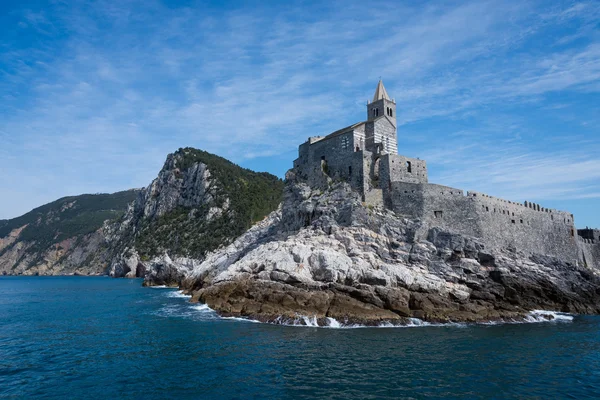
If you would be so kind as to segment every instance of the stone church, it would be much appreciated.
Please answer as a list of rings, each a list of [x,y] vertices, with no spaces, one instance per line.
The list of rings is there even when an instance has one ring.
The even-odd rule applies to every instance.
[[[294,162],[294,172],[312,187],[325,189],[334,181],[346,181],[360,194],[366,205],[384,207],[408,218],[421,220],[422,226],[420,233],[424,239],[432,227],[436,227],[479,238],[494,247],[507,247],[526,252],[554,256],[570,262],[577,262],[594,265],[594,260],[600,261],[600,244],[595,230],[584,237],[579,235],[575,228],[573,215],[567,212],[546,208],[531,202],[518,203],[471,191],[465,193],[460,189],[429,183],[426,161],[398,154],[397,119],[396,103],[388,94],[381,79],[377,85],[372,101],[367,104],[367,119],[336,131],[326,136],[313,136],[299,146],[299,156]]]

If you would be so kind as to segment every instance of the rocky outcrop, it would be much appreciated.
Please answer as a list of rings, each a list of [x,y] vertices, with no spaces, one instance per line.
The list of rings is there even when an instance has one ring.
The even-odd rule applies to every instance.
[[[187,265],[197,264],[204,259],[206,253],[231,242],[255,222],[260,220],[277,207],[281,200],[283,182],[275,176],[243,169],[220,157],[196,149],[186,148],[169,155],[157,178],[145,189],[138,196],[121,219],[106,225],[104,229],[111,254],[110,275],[114,277],[136,277],[143,268],[147,284],[174,285],[189,273]]]
[[[222,314],[276,322],[307,316],[322,322],[329,318],[349,323],[378,324],[382,322],[405,323],[412,317],[432,321],[482,321],[520,319],[530,310],[543,309],[577,313],[598,313],[600,309],[600,282],[596,268],[590,268],[539,255],[530,256],[511,249],[490,248],[480,240],[435,228],[428,230],[427,240],[416,240],[415,232],[422,228],[421,222],[404,219],[387,210],[363,205],[358,195],[343,183],[334,184],[326,191],[313,190],[290,172],[281,209],[273,213],[261,224],[255,226],[229,245],[207,255],[206,259],[193,267],[180,284],[197,301],[203,302]]]

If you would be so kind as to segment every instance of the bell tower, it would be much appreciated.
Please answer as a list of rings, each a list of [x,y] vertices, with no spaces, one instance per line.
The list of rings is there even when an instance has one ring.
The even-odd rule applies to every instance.
[[[397,143],[397,130],[396,107],[395,101],[390,98],[381,80],[379,80],[372,101],[367,104],[367,117],[365,135],[366,148],[370,151],[377,153],[381,152],[389,154],[398,154]]]
[[[367,120],[369,121],[385,116],[390,120],[396,128],[396,103],[389,96],[383,84],[382,80],[379,80],[374,95],[373,100],[367,104]]]

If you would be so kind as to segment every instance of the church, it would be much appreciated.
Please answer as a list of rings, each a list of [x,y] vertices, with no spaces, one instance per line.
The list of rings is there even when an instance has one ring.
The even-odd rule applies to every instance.
[[[300,174],[306,178],[312,186],[321,186],[324,171],[329,178],[346,180],[363,195],[363,200],[377,204],[382,203],[382,184],[388,184],[393,179],[416,183],[427,183],[427,170],[425,161],[398,155],[396,104],[389,96],[381,80],[377,85],[372,101],[367,104],[366,120],[336,131],[326,136],[311,137],[299,147],[299,157],[294,162],[294,166]]]
[[[435,227],[482,239],[493,247],[507,247],[534,254],[551,255],[574,263],[582,259],[587,247],[597,245],[593,239],[580,237],[575,228],[573,215],[567,212],[546,208],[531,202],[519,203],[472,191],[465,192],[461,189],[429,183],[426,161],[398,154],[397,117],[396,103],[388,94],[381,80],[377,84],[372,101],[368,102],[366,110],[366,120],[346,127],[325,136],[313,136],[299,146],[299,156],[294,162],[294,173],[311,187],[325,190],[334,182],[347,182],[361,197],[365,205],[389,209],[401,216],[420,221],[422,228],[417,234],[422,240]]]

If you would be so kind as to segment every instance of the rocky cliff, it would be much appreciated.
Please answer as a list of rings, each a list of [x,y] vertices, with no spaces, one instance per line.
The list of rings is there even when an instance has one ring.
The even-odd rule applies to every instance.
[[[313,190],[289,171],[282,207],[227,246],[207,255],[203,261],[156,259],[148,272],[146,284],[162,284],[161,275],[174,276],[195,301],[203,302],[221,314],[275,322],[299,320],[306,316],[324,325],[329,317],[345,323],[378,324],[382,323],[403,324],[414,318],[430,321],[490,321],[523,319],[529,310],[542,309],[579,313],[598,313],[600,309],[600,283],[597,266],[587,267],[540,255],[526,255],[511,249],[489,247],[479,240],[436,228],[429,230],[426,240],[415,240],[415,234],[421,227],[421,222],[401,218],[387,210],[365,206],[346,183],[337,183],[324,190]]]
[[[102,228],[105,220],[117,218],[124,214],[128,205],[137,195],[137,189],[110,194],[95,194],[66,197],[40,207],[18,218],[0,221],[0,273],[14,275],[56,275],[73,274],[92,275],[104,273],[109,262],[107,248]]]
[[[122,218],[107,225],[104,230],[111,253],[110,276],[123,277],[145,276],[147,264],[153,265],[147,272],[153,274],[154,282],[161,284],[175,285],[183,278],[180,273],[172,269],[161,268],[160,263],[175,259],[182,268],[202,261],[206,253],[229,243],[276,208],[281,201],[283,182],[272,174],[260,173],[239,167],[225,159],[197,149],[183,148],[168,156],[166,161],[158,176],[148,187],[141,191]]]

